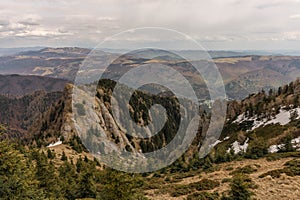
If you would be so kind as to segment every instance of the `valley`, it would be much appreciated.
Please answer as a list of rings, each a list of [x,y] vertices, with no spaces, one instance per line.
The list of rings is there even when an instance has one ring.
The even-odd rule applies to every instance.
[[[209,60],[214,62],[218,68],[222,76],[228,97],[232,99],[242,99],[251,93],[255,93],[262,89],[267,90],[281,86],[295,80],[300,74],[299,65],[300,67],[300,56],[266,55],[259,55],[243,54],[231,52],[227,54],[218,52],[208,52],[213,59]],[[27,51],[12,55],[0,57],[0,74],[14,74],[43,76],[57,78],[74,81],[76,74],[85,58],[86,58],[92,50],[83,48],[45,48],[38,51]],[[92,65],[88,68],[84,69],[82,72],[88,82],[96,81],[100,78],[93,75],[99,74],[104,67],[110,63],[114,62],[114,66],[111,70],[118,70],[114,73],[120,73],[119,71],[122,67],[129,68],[134,68],[137,64],[154,63],[160,63],[168,65],[182,73],[196,84],[200,80],[193,80],[196,75],[189,74],[187,69],[182,68],[182,66],[187,66],[194,63],[201,62],[198,60],[194,60],[197,52],[189,51],[178,52],[177,58],[168,58],[169,53],[164,51],[150,52],[153,50],[147,50],[143,53],[133,55],[133,58],[129,53],[127,57],[119,53],[112,53],[95,49],[93,53],[98,55],[97,63]],[[178,55],[184,55],[186,60],[181,59]],[[123,60],[120,62],[116,59],[121,56]],[[206,54],[203,58],[208,59]],[[201,51],[197,53],[201,56]],[[223,57],[228,55],[232,57]]]

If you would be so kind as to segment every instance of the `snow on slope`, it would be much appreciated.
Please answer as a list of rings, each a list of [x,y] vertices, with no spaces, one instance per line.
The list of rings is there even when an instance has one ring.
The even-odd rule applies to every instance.
[[[235,121],[232,122],[235,123],[241,123],[245,121],[253,121],[253,125],[251,129],[247,131],[253,130],[259,127],[268,125],[269,124],[275,124],[279,123],[280,125],[284,125],[288,124],[291,120],[291,113],[297,112],[296,113],[299,115],[295,118],[298,119],[300,119],[300,108],[296,108],[288,110],[284,110],[283,108],[285,107],[281,107],[279,113],[272,118],[270,119],[265,118],[259,119],[256,116],[252,117],[247,117],[246,118],[245,113],[240,114]]]
[[[231,137],[228,136],[224,138],[222,142],[221,140],[216,140],[214,143],[210,145],[210,147],[214,147],[218,144],[229,139]]]
[[[247,138],[243,145],[241,144],[237,141],[235,141],[227,151],[229,153],[232,148],[234,152],[234,154],[237,154],[241,152],[246,152],[249,144],[248,141],[249,143],[249,138]]]
[[[272,145],[268,148],[268,152],[271,153],[275,153],[279,151],[283,146],[284,148],[284,145],[282,144],[278,144],[280,145]]]
[[[275,153],[277,152],[285,146],[284,144],[280,144],[276,145],[271,145],[268,150],[269,153]],[[293,140],[292,138],[291,143],[296,150],[300,150],[300,137],[294,139]]]
[[[58,140],[60,141],[58,141],[54,143],[49,144],[47,147],[54,147],[62,144],[62,141]]]

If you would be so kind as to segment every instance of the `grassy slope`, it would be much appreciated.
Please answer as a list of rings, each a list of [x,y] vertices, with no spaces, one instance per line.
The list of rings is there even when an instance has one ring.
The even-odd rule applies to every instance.
[[[207,192],[212,192],[216,191],[220,194],[225,191],[229,189],[229,182],[223,182],[227,179],[232,177],[231,173],[239,167],[241,168],[250,165],[257,165],[255,168],[258,170],[250,174],[251,178],[258,187],[252,191],[256,194],[255,198],[258,199],[268,200],[285,199],[299,199],[300,193],[300,177],[298,176],[291,177],[284,174],[281,175],[280,178],[272,178],[271,176],[267,176],[263,178],[259,178],[260,175],[272,170],[279,169],[283,168],[285,163],[294,158],[288,157],[273,161],[267,161],[266,157],[256,160],[251,160],[247,159],[239,161],[235,161],[216,165],[216,171],[208,173],[204,172],[187,172],[190,174],[185,174],[186,178],[178,178],[175,182],[176,174],[168,178],[174,181],[165,182],[165,177],[156,178],[152,177],[152,178],[148,180],[148,184],[152,184],[153,186],[157,183],[165,183],[160,185],[159,189],[150,189],[146,190],[147,198],[155,200],[181,200],[185,199],[188,195],[184,195],[176,197],[173,197],[170,195],[176,191],[176,186],[181,185],[187,185],[191,183],[197,182],[206,178],[208,179],[215,180],[220,182],[220,186]],[[181,175],[184,177],[184,174]]]

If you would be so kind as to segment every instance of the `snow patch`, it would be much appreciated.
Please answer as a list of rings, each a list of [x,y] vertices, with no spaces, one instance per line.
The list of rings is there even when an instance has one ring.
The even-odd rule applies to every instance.
[[[246,152],[249,144],[248,141],[249,143],[249,139],[248,137],[242,146],[238,141],[235,141],[227,151],[229,153],[232,148],[234,152],[234,154],[237,154],[241,152]]]
[[[268,152],[271,153],[275,153],[279,151],[283,146],[284,148],[284,144],[281,144],[277,145],[272,145],[268,148]]]
[[[62,141],[58,140],[60,141],[58,141],[54,143],[49,144],[47,147],[52,147],[57,146],[62,144]]]
[[[299,137],[291,140],[291,143],[294,144],[300,144],[300,135]]]
[[[272,145],[268,148],[268,152],[271,153],[275,153],[277,152],[285,146],[284,144],[279,144],[277,145]],[[295,138],[291,140],[291,143],[296,150],[300,150],[300,137],[296,138]]]
[[[299,115],[294,119],[300,119],[300,108],[296,108],[288,110],[282,109],[286,107],[282,106],[278,114],[273,117],[270,119],[266,118],[258,119],[257,116],[251,117],[246,117],[244,113],[240,114],[237,118],[237,119],[232,122],[235,123],[241,123],[245,121],[253,121],[253,123],[252,127],[248,131],[253,130],[259,127],[268,125],[269,124],[275,124],[279,123],[281,125],[285,125],[291,122],[291,114],[295,112]]]
[[[230,137],[228,136],[226,137],[225,137],[223,141],[230,139]]]
[[[237,119],[232,122],[234,123],[240,123],[244,121],[245,121],[245,114],[243,113],[239,115],[238,115]]]
[[[212,144],[209,146],[213,147],[222,142],[223,141],[218,140],[216,141]]]
[[[221,141],[222,140],[216,140],[212,145],[211,143],[210,147],[214,147],[218,144],[224,141],[229,139],[231,137],[228,136],[226,137]]]

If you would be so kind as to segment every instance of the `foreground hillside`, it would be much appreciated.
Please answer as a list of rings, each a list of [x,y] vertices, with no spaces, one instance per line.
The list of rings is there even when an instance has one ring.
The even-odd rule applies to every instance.
[[[249,180],[246,180],[246,182],[251,180],[248,190],[253,192],[253,198],[261,200],[278,200],[283,199],[288,200],[295,200],[300,198],[300,180],[299,172],[292,174],[281,173],[277,174],[271,172],[274,171],[279,171],[282,169],[286,168],[286,163],[291,162],[297,162],[298,167],[293,170],[299,170],[300,159],[289,157],[276,160],[270,160],[263,158],[256,160],[242,160],[213,165],[211,170],[203,171],[199,170],[185,173],[160,175],[160,177],[155,177],[149,178],[149,189],[146,190],[146,196],[150,199],[160,200],[209,199],[220,199],[223,193],[228,193],[231,189],[231,183],[234,178],[236,178],[238,173],[244,174]],[[238,198],[241,199],[248,199],[246,198]]]
[[[17,199],[36,199],[40,200],[51,199],[81,199],[85,198],[106,200],[117,199],[144,199],[140,188],[142,183],[140,179],[129,174],[122,173],[112,170],[101,170],[99,163],[95,160],[90,160],[86,154],[81,154],[71,158],[70,154],[66,155],[65,151],[58,153],[49,149],[32,149],[28,150],[19,144],[12,144],[7,141],[0,141],[0,196],[4,200]]]
[[[204,200],[208,199],[213,200],[244,200],[255,199],[278,200],[299,199],[300,193],[299,189],[300,185],[300,152],[270,154],[261,159],[245,159],[240,157],[233,161],[222,163],[216,163],[204,162],[197,167],[188,169],[177,162],[166,168],[153,173],[141,174],[131,174],[119,172],[105,167],[92,158],[88,153],[72,150],[71,146],[57,143],[47,147],[29,150],[19,145],[12,145],[6,141],[0,141],[0,175],[1,187],[0,191],[1,199],[90,199],[109,200],[113,199],[124,200],[138,200],[155,199],[162,200]]]

